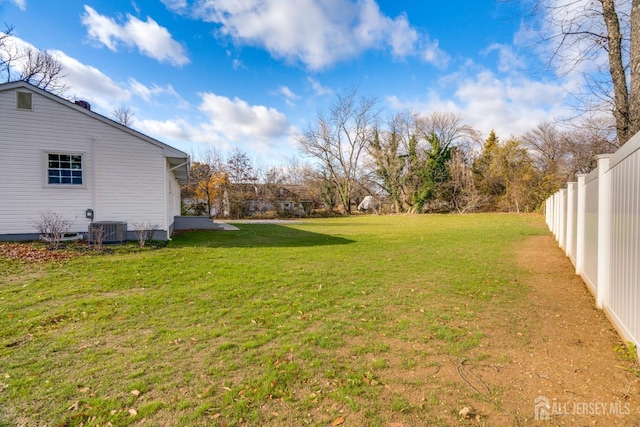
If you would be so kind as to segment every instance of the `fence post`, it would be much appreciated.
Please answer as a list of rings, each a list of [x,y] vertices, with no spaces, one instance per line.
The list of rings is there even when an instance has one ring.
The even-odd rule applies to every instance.
[[[566,255],[571,258],[575,259],[574,235],[575,221],[574,213],[576,209],[575,202],[575,194],[576,182],[568,182],[567,187],[566,200],[567,198],[566,221]]]
[[[597,283],[596,304],[598,308],[603,308],[608,302],[610,279],[610,253],[611,231],[611,176],[609,172],[609,166],[610,154],[597,156],[598,162],[598,233],[597,266]]]
[[[561,249],[566,250],[566,234],[567,212],[567,190],[563,188],[564,189],[559,190],[559,216],[558,239],[559,245]]]
[[[553,198],[554,197],[553,201],[554,205],[553,232],[554,235],[556,239],[557,242],[558,240],[559,216],[559,191],[555,193],[554,194]]]
[[[549,199],[548,197],[545,201],[545,222],[549,227]]]
[[[577,213],[576,244],[576,261],[575,266],[577,275],[581,275],[584,271],[585,249],[585,222],[586,200],[586,174],[579,174],[577,177],[577,191],[578,195],[577,200]]]

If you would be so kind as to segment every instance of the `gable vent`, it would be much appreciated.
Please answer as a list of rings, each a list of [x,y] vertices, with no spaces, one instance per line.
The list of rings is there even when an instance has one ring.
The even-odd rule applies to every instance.
[[[33,109],[32,102],[32,93],[28,92],[22,92],[18,91],[17,93],[16,91],[16,100],[17,108],[21,110],[31,110]]]

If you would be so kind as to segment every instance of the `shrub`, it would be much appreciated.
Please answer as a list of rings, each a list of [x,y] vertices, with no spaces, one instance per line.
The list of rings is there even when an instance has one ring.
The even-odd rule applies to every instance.
[[[40,234],[40,238],[50,244],[52,248],[57,249],[59,248],[63,237],[68,233],[73,223],[73,221],[66,219],[61,215],[51,210],[47,210],[40,213],[40,219],[33,221],[33,224]]]

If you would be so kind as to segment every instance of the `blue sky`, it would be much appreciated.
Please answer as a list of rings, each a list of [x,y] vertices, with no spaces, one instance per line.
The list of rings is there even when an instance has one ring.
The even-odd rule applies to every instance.
[[[387,111],[410,110],[418,113],[453,112],[486,135],[494,128],[502,139],[523,133],[540,123],[565,114],[565,82],[544,73],[545,67],[533,53],[536,45],[521,24],[523,13],[520,2],[451,0],[447,2],[416,0],[171,0],[102,1],[0,0],[0,21],[14,25],[15,43],[31,45],[50,52],[64,64],[69,98],[88,100],[95,111],[107,116],[118,106],[128,106],[136,113],[134,128],[196,156],[209,145],[225,153],[236,147],[245,151],[256,161],[276,165],[297,153],[296,135],[335,100],[335,94],[355,86],[360,94],[374,96]]]

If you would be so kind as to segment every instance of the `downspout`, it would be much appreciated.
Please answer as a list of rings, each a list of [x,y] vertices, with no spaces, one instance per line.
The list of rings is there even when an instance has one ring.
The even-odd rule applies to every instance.
[[[97,158],[97,138],[93,135],[91,136],[92,144],[92,184],[93,188],[92,195],[93,200],[92,201],[93,206],[94,218],[90,221],[93,222],[97,220],[96,217],[99,211],[98,208],[98,181]]]
[[[166,166],[169,166],[168,159],[165,157],[163,158],[165,166],[164,179],[163,177],[164,182],[164,186],[163,197],[164,201],[163,212],[164,229],[166,230],[166,234],[167,240],[170,240],[170,233],[168,219],[168,195],[169,191],[168,178],[169,171]]]
[[[169,179],[172,179],[169,175],[170,173],[179,168],[189,164],[191,159],[187,159],[187,161],[178,165],[175,166],[168,169],[167,173],[165,176],[166,183],[165,198],[167,197],[170,189],[169,188]],[[165,209],[169,208],[168,207],[168,202],[169,201],[165,200]],[[168,222],[166,226],[167,230],[167,233],[169,233],[169,226]],[[167,221],[169,220],[167,216],[165,212],[165,217]],[[178,213],[180,216],[180,209],[178,209]],[[167,236],[168,238],[169,240],[169,236]],[[181,202],[181,200],[178,201]]]

